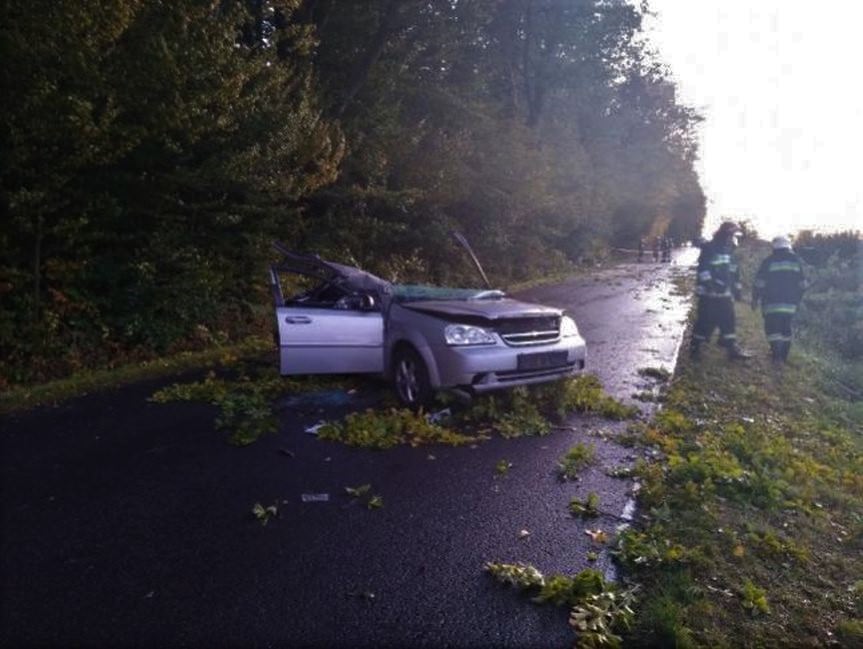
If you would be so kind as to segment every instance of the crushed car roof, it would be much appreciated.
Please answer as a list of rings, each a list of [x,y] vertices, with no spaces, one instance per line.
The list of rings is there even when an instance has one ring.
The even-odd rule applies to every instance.
[[[357,268],[323,260],[319,256],[299,253],[292,251],[280,242],[274,242],[274,248],[284,256],[282,262],[274,266],[277,270],[291,272],[316,278],[328,282],[332,282],[348,286],[358,291],[382,294],[391,292],[390,283],[372,274]]]

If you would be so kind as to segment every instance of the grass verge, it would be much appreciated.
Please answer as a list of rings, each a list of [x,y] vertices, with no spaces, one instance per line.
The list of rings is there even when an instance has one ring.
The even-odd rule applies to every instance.
[[[0,394],[0,414],[63,401],[67,399],[140,381],[164,377],[190,370],[232,365],[241,359],[270,351],[273,347],[272,341],[257,337],[251,337],[242,343],[195,352],[182,352],[167,358],[125,365],[115,368],[85,371],[66,378],[38,385],[15,387]]]
[[[787,367],[775,367],[768,358],[760,315],[738,306],[738,332],[758,354],[747,363],[729,363],[719,349],[709,349],[700,361],[685,359],[668,391],[665,409],[642,431],[641,442],[653,449],[652,460],[641,462],[636,470],[640,480],[639,503],[645,525],[622,532],[615,550],[628,575],[643,586],[635,628],[626,641],[633,646],[717,647],[748,646],[863,646],[863,429],[863,410],[853,399],[826,392],[822,386],[842,362],[795,347]]]

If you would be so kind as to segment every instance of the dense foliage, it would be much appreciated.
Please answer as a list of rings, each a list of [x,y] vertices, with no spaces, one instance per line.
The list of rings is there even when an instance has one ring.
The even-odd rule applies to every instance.
[[[804,260],[808,263],[808,288],[804,298],[799,323],[803,333],[809,340],[819,342],[846,358],[860,360],[863,356],[863,243],[860,233],[848,232],[826,235],[806,231],[797,236],[796,247]],[[859,385],[858,389],[863,395],[863,370],[856,381]]]
[[[469,272],[446,236],[454,226],[467,234],[499,284],[601,256],[611,244],[632,247],[637,236],[667,231],[680,239],[698,234],[705,204],[693,166],[695,113],[677,103],[674,86],[645,43],[641,26],[645,9],[619,0],[477,0],[469,3],[446,0],[248,0],[241,2],[126,0],[11,0],[3,4],[0,32],[6,109],[0,119],[0,213],[0,384],[35,381],[94,365],[235,338],[266,321],[267,307],[264,274],[271,239],[361,265],[391,278],[457,280]]]

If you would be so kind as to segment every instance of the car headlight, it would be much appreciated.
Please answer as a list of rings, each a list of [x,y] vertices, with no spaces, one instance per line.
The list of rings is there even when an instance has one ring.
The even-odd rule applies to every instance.
[[[567,316],[563,316],[560,325],[560,335],[562,338],[578,336],[579,335],[579,331],[575,322],[573,319]]]
[[[468,325],[452,324],[447,326],[444,331],[445,340],[448,345],[473,345],[492,344],[496,343],[496,339],[492,333],[482,328]]]

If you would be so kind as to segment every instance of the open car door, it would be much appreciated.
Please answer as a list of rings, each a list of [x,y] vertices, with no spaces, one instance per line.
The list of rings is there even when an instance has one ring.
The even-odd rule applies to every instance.
[[[281,375],[314,374],[383,373],[384,301],[390,292],[390,285],[379,278],[354,268],[324,261],[315,256],[293,253],[277,241],[274,245],[283,256],[283,261],[270,267],[270,278],[275,306],[277,343],[279,347]],[[284,298],[286,285],[304,285],[308,288],[289,298]],[[300,281],[287,282],[292,277]]]

